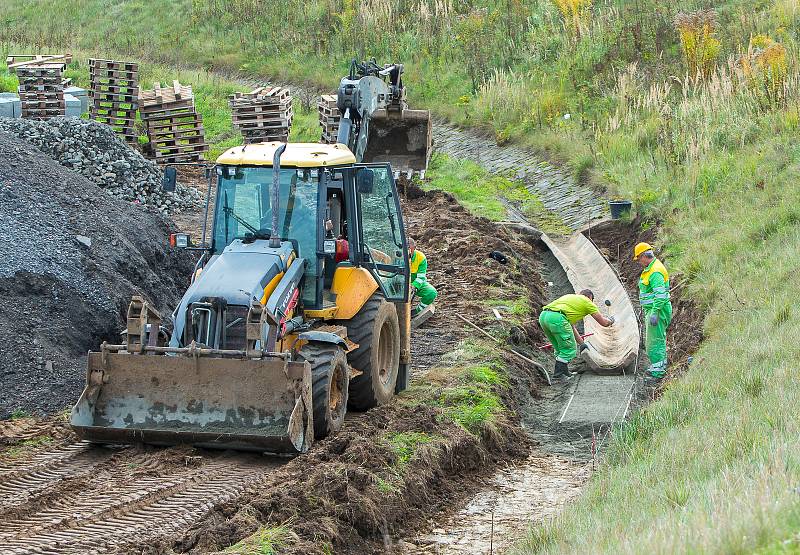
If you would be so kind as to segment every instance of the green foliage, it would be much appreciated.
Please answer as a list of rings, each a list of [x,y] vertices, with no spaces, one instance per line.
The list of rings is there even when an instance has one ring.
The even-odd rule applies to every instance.
[[[297,535],[290,529],[288,522],[279,526],[262,528],[251,536],[226,549],[225,552],[237,555],[275,555],[280,552],[284,548],[292,544],[297,540]]]
[[[393,494],[398,492],[398,487],[380,477],[375,477],[377,487],[380,492],[386,494]]]
[[[423,432],[403,432],[388,435],[386,439],[390,446],[396,457],[396,467],[401,468],[409,462],[415,455],[421,445],[425,445],[433,442],[438,439],[437,437]]]
[[[9,73],[4,69],[0,67],[0,93],[5,92],[17,92],[19,84],[17,77],[14,75]]]
[[[10,458],[15,458],[35,448],[52,443],[53,439],[52,437],[45,435],[37,436],[33,438],[27,439],[19,443],[3,452],[4,455]]]
[[[709,77],[713,71],[720,53],[721,45],[720,41],[715,38],[716,26],[716,13],[712,10],[702,10],[697,12],[687,13],[680,12],[675,19],[675,26],[679,33],[687,67],[690,78],[700,77],[705,78]]]
[[[534,225],[546,232],[560,232],[567,229],[563,222],[558,216],[546,209],[537,196],[525,188],[522,182],[491,174],[476,163],[466,160],[456,160],[439,153],[434,153],[423,187],[427,189],[439,189],[453,194],[459,202],[476,215],[497,221],[507,220],[507,210],[505,202],[511,202],[518,206]]]
[[[502,411],[502,404],[499,397],[491,389],[480,383],[468,386],[446,388],[440,395],[439,402],[445,409],[445,415],[471,433],[479,434],[485,426],[492,422],[493,418]]]
[[[19,408],[17,408],[12,411],[10,418],[12,420],[16,420],[30,417],[31,415],[26,410]]]

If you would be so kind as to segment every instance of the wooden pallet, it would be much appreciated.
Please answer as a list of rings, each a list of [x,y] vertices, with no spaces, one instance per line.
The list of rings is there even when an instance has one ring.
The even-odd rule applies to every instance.
[[[20,67],[59,67],[62,71],[72,60],[71,54],[65,54],[43,55],[8,55],[6,59],[6,64],[9,70],[15,70]]]
[[[232,114],[232,122],[235,129],[240,131],[246,144],[257,142],[280,140],[284,141],[288,138],[293,117],[293,110],[292,99],[287,88],[262,86],[255,89],[250,92],[238,92],[229,96],[229,104]]]
[[[180,102],[189,102],[193,107],[193,102],[194,98],[191,86],[185,85],[181,85],[176,79],[170,87],[162,87],[159,83],[155,83],[153,89],[140,91],[140,102],[143,108],[159,107],[170,104]]]
[[[206,143],[202,118],[196,111],[191,87],[182,85],[175,80],[171,88],[155,85],[153,89],[142,91],[139,96],[139,111],[146,126],[150,150],[157,163],[170,163],[180,161],[193,161],[200,160],[209,147]]]
[[[7,67],[17,75],[19,83],[18,92],[21,103],[21,114],[24,119],[45,119],[65,115],[65,105],[62,72],[71,60],[69,53],[62,55],[13,55],[6,58]]]
[[[97,73],[101,72],[105,70],[111,71],[134,72],[138,72],[138,63],[134,62],[130,62],[99,59],[89,59],[89,67]]]
[[[340,125],[341,115],[337,105],[337,97],[334,95],[322,95],[318,103],[319,123],[322,129],[320,143],[333,144],[337,143],[338,130]]]
[[[138,134],[135,129],[136,115],[138,104],[139,89],[138,82],[138,63],[132,62],[92,58],[88,60],[90,74],[89,97],[90,118],[101,123],[107,124],[119,135],[129,142],[138,142]]]

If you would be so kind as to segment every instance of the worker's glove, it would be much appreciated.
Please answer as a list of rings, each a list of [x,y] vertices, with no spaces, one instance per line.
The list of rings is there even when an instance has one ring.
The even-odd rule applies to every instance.
[[[657,326],[658,324],[658,315],[654,313],[649,316],[649,322],[651,326]]]
[[[589,348],[588,344],[585,342],[579,345],[579,353],[582,353]]]
[[[613,325],[615,322],[615,318],[612,314],[612,316],[608,316],[607,318],[610,322],[610,325]]]

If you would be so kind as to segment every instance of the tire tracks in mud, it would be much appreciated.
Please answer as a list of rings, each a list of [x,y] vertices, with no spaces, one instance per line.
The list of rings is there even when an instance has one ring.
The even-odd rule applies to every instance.
[[[35,453],[25,461],[0,462],[0,547],[2,553],[29,554],[105,553],[119,551],[133,544],[141,545],[150,539],[161,538],[187,529],[205,516],[213,507],[240,497],[252,486],[286,461],[242,455],[205,456],[197,467],[173,462],[172,466],[147,461],[160,456],[152,451],[134,452],[135,448],[109,449],[78,442]],[[532,154],[517,147],[502,147],[467,130],[436,122],[434,126],[435,148],[455,158],[467,158],[477,161],[493,174],[511,174],[540,196],[549,211],[560,214],[565,224],[574,229],[602,214],[602,208],[592,194],[557,169],[538,160]],[[0,436],[37,437],[41,431],[35,426],[29,429],[9,429],[7,435],[0,428]],[[442,338],[430,353],[427,365],[434,364],[446,342]],[[370,415],[359,414],[348,417],[347,425],[354,426]]]
[[[28,554],[98,553],[116,551],[132,540],[142,542],[148,538],[178,531],[191,525],[215,505],[236,498],[247,488],[286,461],[249,455],[220,455],[193,467],[187,465],[199,457],[185,457],[186,463],[180,464],[180,453],[170,462],[158,461],[152,452],[127,453],[130,448],[117,451],[78,443],[56,452],[40,454],[40,463],[28,471],[16,467],[1,477],[0,487],[13,488],[20,503],[9,503],[0,508],[0,543],[3,553]]]

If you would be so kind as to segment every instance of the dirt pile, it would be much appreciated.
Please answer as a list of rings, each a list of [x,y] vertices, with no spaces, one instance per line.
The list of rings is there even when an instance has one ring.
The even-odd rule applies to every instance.
[[[473,216],[450,194],[440,191],[424,191],[412,183],[402,190],[404,214],[408,235],[415,238],[419,249],[423,251],[428,259],[428,279],[438,290],[437,312],[420,332],[423,336],[428,330],[439,337],[425,337],[423,343],[438,340],[441,344],[448,337],[454,340],[475,333],[455,314],[460,314],[477,324],[486,327],[498,324],[488,305],[492,301],[513,300],[525,295],[534,311],[546,303],[545,286],[541,279],[538,263],[541,257],[541,248],[536,237],[516,232],[483,218]],[[523,323],[525,334],[532,344],[543,342],[544,336],[532,320]],[[504,264],[489,256],[494,251],[503,254],[507,260]],[[508,317],[508,310],[500,309]],[[501,321],[500,326],[509,327]]]
[[[192,270],[192,257],[186,253],[168,252],[169,221],[157,211],[110,197],[94,183],[59,164],[24,141],[0,131],[0,151],[4,156],[0,175],[0,244],[4,245],[0,265],[0,338],[0,419],[17,409],[34,412],[49,412],[63,409],[76,400],[84,382],[84,355],[105,339],[117,341],[124,326],[123,316],[132,294],[143,294],[167,314],[177,302]]]
[[[109,126],[91,121],[72,118],[54,118],[44,121],[0,118],[0,131],[16,135],[65,166],[89,179],[112,195],[129,201],[152,206],[166,213],[170,213],[198,207],[202,201],[200,192],[193,188],[178,184],[174,193],[164,192],[161,188],[163,172],[155,163],[146,159],[117,136]]]
[[[395,540],[399,531],[420,524],[430,512],[443,509],[466,493],[475,473],[491,461],[522,453],[524,441],[510,431],[490,451],[476,438],[454,424],[442,422],[434,408],[393,402],[360,415],[349,415],[344,428],[336,436],[318,443],[308,455],[297,458],[268,475],[235,503],[218,504],[204,520],[182,535],[129,544],[122,551],[152,555],[171,553],[211,553],[225,548],[258,530],[260,526],[287,524],[294,534],[281,553],[321,555],[325,553],[358,554],[398,552]],[[432,442],[410,461],[400,461],[385,439],[387,433],[411,431],[435,434],[447,447]]]

